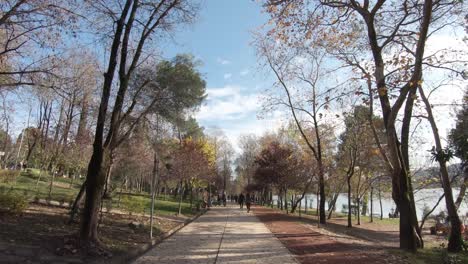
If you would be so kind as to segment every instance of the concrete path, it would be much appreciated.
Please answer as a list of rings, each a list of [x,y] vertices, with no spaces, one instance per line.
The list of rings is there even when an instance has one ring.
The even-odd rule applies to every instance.
[[[269,264],[288,264],[297,263],[289,252],[273,234],[269,231],[267,227],[262,223],[251,213],[247,214],[245,210],[241,211],[238,207],[229,206],[227,207],[215,207],[199,218],[145,254],[133,263],[138,264],[154,263],[163,264],[202,263],[246,263]]]

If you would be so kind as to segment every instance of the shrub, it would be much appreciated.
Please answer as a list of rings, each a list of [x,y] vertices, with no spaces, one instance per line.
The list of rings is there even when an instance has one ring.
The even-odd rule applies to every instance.
[[[124,196],[122,200],[123,200],[124,207],[130,215],[134,213],[139,213],[144,212],[145,208],[144,203],[144,201],[138,197],[126,196]]]
[[[20,175],[20,171],[16,170],[0,170],[0,181],[6,183],[15,181],[16,178]]]
[[[27,208],[29,204],[27,199],[25,196],[9,192],[7,193],[0,193],[0,211],[5,211],[7,212],[16,214],[21,213]]]

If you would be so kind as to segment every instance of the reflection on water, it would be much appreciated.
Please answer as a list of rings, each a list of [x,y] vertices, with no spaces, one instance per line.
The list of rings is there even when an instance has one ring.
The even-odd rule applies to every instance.
[[[422,218],[424,207],[427,206],[431,208],[436,204],[443,192],[443,188],[435,188],[433,189],[423,189],[415,192],[416,207],[418,216],[418,220]],[[391,198],[391,194],[382,194],[382,209],[384,218],[388,218],[389,213],[395,210],[395,204]],[[339,195],[336,204],[336,211],[341,212],[343,208],[347,208],[347,193],[343,193]],[[468,199],[465,198],[459,209],[459,216],[464,220],[468,218]],[[373,199],[373,213],[380,215],[380,205],[377,192],[374,192]],[[315,194],[306,194],[307,203],[309,208],[316,207],[317,200]],[[435,215],[442,211],[446,211],[445,199],[443,198],[432,214]],[[459,190],[458,188],[453,188],[454,200],[458,196]],[[368,215],[370,212],[370,198],[369,201],[367,211]],[[275,204],[278,196],[274,196]],[[328,203],[325,204],[328,211]],[[302,206],[305,205],[303,201]]]

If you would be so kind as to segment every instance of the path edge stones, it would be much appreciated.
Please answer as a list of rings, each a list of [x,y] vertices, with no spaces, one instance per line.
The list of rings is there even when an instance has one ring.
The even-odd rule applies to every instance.
[[[133,263],[136,259],[140,257],[171,236],[187,225],[194,221],[207,212],[210,209],[203,209],[194,216],[186,220],[182,223],[173,228],[154,239],[152,241],[138,247],[129,251],[124,255],[118,258],[113,258],[111,263]],[[100,263],[99,261],[91,263]]]

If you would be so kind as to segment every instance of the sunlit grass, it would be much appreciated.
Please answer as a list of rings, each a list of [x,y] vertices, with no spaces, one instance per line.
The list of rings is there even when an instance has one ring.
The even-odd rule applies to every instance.
[[[49,196],[51,176],[41,171],[40,181],[38,181],[40,173],[38,169],[27,169],[30,171],[22,173],[13,181],[4,182],[6,181],[0,178],[0,192],[10,192],[19,194],[25,196],[31,201],[35,199],[41,199],[72,203],[78,193],[84,179],[77,179],[73,180],[69,178],[55,177],[54,182],[60,182],[60,186],[54,185]],[[111,200],[103,200],[103,207],[107,209],[116,209],[130,213],[139,214],[150,214],[151,199],[149,194],[144,192],[136,194],[124,193],[125,194],[114,193]],[[155,202],[155,213],[161,215],[174,215],[178,213],[178,208],[179,204],[178,199],[171,196],[165,197],[158,197]],[[188,216],[194,215],[195,212],[191,209],[188,201],[181,202],[181,214]]]
[[[398,225],[399,223],[399,218],[383,218],[382,220],[378,217],[374,216],[373,219],[373,223],[383,224],[390,225]],[[301,214],[304,215],[310,216],[317,217],[317,209],[315,208],[307,208],[307,212],[303,207],[301,210]],[[334,218],[347,218],[347,214],[340,212],[333,212],[332,216],[332,220]],[[367,222],[365,223],[370,223],[370,216],[366,215],[367,216],[361,215],[361,221],[362,223]],[[353,214],[352,217],[353,222],[357,221],[357,216]],[[297,215],[300,213],[297,209],[295,215]],[[328,215],[328,210],[326,213],[327,217]]]
[[[417,264],[433,264],[450,263],[457,264],[468,263],[468,252],[454,253],[448,253],[445,248],[437,247],[433,247],[427,246],[423,249],[419,249],[416,253],[412,253],[400,250],[391,250],[392,254],[402,255],[408,259],[408,263]]]

